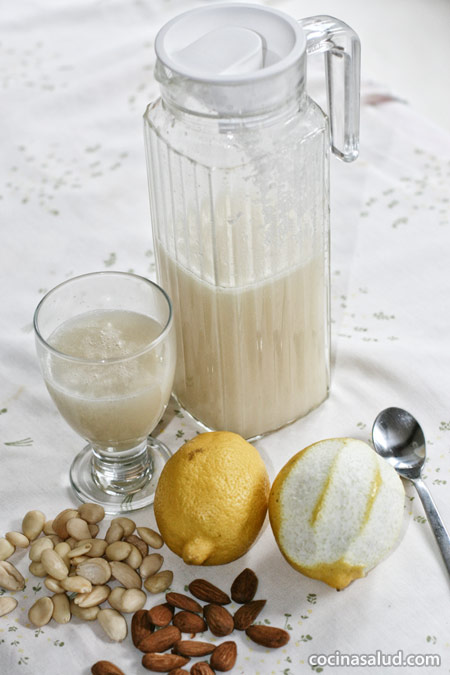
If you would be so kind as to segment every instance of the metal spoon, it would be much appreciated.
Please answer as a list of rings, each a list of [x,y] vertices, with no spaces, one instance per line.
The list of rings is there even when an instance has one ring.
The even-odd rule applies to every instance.
[[[411,481],[414,485],[418,493],[442,554],[447,569],[450,574],[450,539],[428,489],[421,476],[422,468],[424,464],[426,455],[424,434],[419,424],[411,414],[400,408],[392,407],[386,409],[379,413],[375,420],[372,431],[373,442],[376,452],[386,459],[396,470],[399,475]]]

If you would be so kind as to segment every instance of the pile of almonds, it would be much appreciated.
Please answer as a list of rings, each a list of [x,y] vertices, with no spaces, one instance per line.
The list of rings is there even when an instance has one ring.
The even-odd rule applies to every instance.
[[[102,506],[86,502],[77,509],[65,509],[49,522],[40,510],[29,511],[22,520],[22,532],[8,532],[0,541],[0,588],[11,591],[21,591],[25,585],[24,577],[8,559],[12,556],[17,548],[29,548],[30,572],[35,576],[44,578],[44,585],[54,595],[39,598],[28,611],[29,620],[37,627],[45,626],[52,618],[60,624],[68,623],[72,616],[89,621],[97,619],[106,633],[112,640],[121,641],[127,636],[127,624],[122,613],[132,613],[143,608],[148,598],[141,585],[151,593],[159,593],[168,589],[174,578],[170,570],[160,571],[164,557],[158,553],[149,553],[149,547],[160,549],[164,542],[158,533],[148,527],[137,527],[134,521],[126,517],[117,517],[112,520],[103,539],[97,537],[100,523],[105,514]],[[17,607],[17,598],[3,595],[0,599],[0,617]],[[112,589],[107,583],[115,579],[120,585]],[[111,608],[100,609],[100,605],[107,601]]]
[[[197,579],[191,582],[188,587],[191,594],[207,604],[203,606],[193,598],[185,594],[173,592],[166,592],[166,602],[148,610],[140,609],[133,615],[131,633],[134,645],[143,652],[142,665],[153,672],[168,672],[172,675],[180,675],[189,672],[182,668],[193,658],[203,658],[209,656],[209,660],[196,661],[188,671],[193,675],[211,675],[217,671],[222,672],[230,671],[235,664],[237,656],[236,642],[229,640],[217,645],[211,642],[193,639],[197,633],[202,633],[208,629],[217,637],[229,636],[235,629],[245,631],[249,638],[264,647],[273,648],[284,646],[289,641],[289,635],[284,629],[253,623],[265,605],[266,600],[254,600],[258,584],[258,580],[254,572],[247,568],[233,581],[230,598],[225,592],[204,579]],[[92,675],[124,675],[115,665],[101,660],[92,667]],[[231,598],[241,606],[233,615],[223,606],[231,603]],[[182,633],[190,634],[190,639],[183,639]]]
[[[133,613],[131,632],[134,645],[144,653],[141,664],[150,671],[180,675],[188,672],[183,667],[193,658],[204,659],[194,663],[188,671],[193,675],[206,675],[232,670],[237,658],[237,645],[230,640],[217,644],[192,638],[208,630],[217,637],[229,636],[234,630],[245,631],[249,638],[264,647],[275,648],[285,645],[290,636],[284,629],[253,623],[265,605],[266,600],[253,600],[259,583],[255,573],[247,567],[234,581],[229,595],[203,578],[189,583],[189,592],[198,600],[183,593],[166,592],[166,602],[147,610],[143,609],[148,597],[141,587],[153,594],[167,591],[173,582],[173,574],[170,570],[160,571],[164,558],[158,553],[149,553],[149,548],[160,549],[164,543],[160,534],[147,527],[137,527],[132,519],[125,517],[113,518],[103,538],[98,538],[99,524],[104,518],[104,510],[99,504],[85,503],[77,509],[67,508],[49,522],[40,510],[29,511],[23,518],[21,532],[7,532],[4,538],[0,538],[0,588],[11,591],[24,590],[25,578],[8,559],[19,549],[29,548],[30,573],[44,579],[44,585],[53,595],[39,598],[30,609],[28,615],[30,622],[39,627],[46,625],[53,618],[57,623],[66,624],[72,616],[89,621],[97,620],[109,638],[115,641],[124,641],[128,631],[124,613]],[[118,667],[107,661],[100,661],[92,666],[92,675],[124,675]],[[18,605],[14,596],[0,596],[0,616],[7,614]],[[232,615],[225,607],[231,600],[242,606]],[[107,583],[115,579],[120,585],[111,588]],[[109,602],[110,608],[99,608],[105,602]],[[182,633],[188,634],[191,639],[183,639]]]

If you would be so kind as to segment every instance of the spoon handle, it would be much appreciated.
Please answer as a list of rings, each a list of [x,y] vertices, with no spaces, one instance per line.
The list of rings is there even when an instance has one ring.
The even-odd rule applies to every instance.
[[[421,478],[417,478],[412,481],[416,488],[433,531],[440,549],[446,566],[450,575],[450,538],[440,516],[427,486]]]

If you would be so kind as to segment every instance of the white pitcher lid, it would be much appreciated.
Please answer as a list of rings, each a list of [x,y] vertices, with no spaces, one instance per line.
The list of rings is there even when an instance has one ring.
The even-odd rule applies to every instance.
[[[265,6],[243,3],[227,3],[206,6],[183,13],[170,21],[161,29],[156,38],[155,49],[158,59],[173,72],[193,80],[223,84],[268,78],[287,69],[301,58],[305,50],[305,38],[299,24],[287,14]]]

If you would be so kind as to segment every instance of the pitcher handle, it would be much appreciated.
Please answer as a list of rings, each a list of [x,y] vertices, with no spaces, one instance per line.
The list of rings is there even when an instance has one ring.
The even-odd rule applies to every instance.
[[[298,22],[304,31],[306,39],[306,50],[308,55],[325,52],[325,69],[327,85],[327,96],[332,152],[344,161],[351,162],[358,157],[359,141],[360,91],[360,41],[357,35],[347,24],[330,16],[321,15],[303,19]]]

